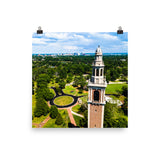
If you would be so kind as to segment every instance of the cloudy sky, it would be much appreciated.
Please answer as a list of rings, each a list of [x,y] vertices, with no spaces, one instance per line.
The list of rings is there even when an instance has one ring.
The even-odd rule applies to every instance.
[[[77,52],[82,53],[80,52],[87,53],[94,53],[98,45],[102,48],[102,52],[105,53],[124,53],[128,52],[128,34],[126,31],[125,33],[121,35],[117,35],[117,33],[115,32],[47,32],[41,35],[39,34],[33,33],[32,38],[32,53],[72,53]]]

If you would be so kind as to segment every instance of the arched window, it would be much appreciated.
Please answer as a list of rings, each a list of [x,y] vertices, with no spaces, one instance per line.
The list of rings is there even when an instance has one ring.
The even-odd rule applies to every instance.
[[[96,69],[96,76],[99,76],[99,69]]]
[[[100,74],[102,77],[102,72],[103,70],[101,68],[101,74]]]
[[[94,91],[94,99],[95,101],[99,101],[99,92],[98,91]]]
[[[93,76],[95,76],[95,69],[93,67]]]

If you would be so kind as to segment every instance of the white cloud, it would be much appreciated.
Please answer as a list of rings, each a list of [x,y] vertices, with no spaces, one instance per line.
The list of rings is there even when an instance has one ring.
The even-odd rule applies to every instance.
[[[117,36],[114,36],[107,33],[93,32],[88,32],[93,36],[99,38],[103,38],[107,40],[118,40]]]
[[[46,44],[45,39],[43,38],[32,38],[32,44]]]
[[[113,36],[108,34],[101,34],[102,38],[109,40],[118,40],[117,36]]]
[[[46,38],[55,38],[61,40],[65,40],[68,39],[66,40],[71,39],[73,38],[69,33],[65,32],[55,32],[57,33],[53,32],[46,32],[45,35]]]
[[[64,49],[69,50],[77,50],[79,48],[76,46],[63,46]]]

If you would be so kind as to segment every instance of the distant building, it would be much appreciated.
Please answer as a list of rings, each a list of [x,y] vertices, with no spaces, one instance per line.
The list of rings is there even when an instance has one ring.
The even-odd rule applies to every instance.
[[[79,104],[82,104],[82,100],[79,98],[78,100]]]
[[[74,53],[74,56],[78,56],[78,53]]]
[[[126,59],[121,59],[121,61],[126,61]]]
[[[72,55],[76,56],[80,56],[80,53],[75,53]]]

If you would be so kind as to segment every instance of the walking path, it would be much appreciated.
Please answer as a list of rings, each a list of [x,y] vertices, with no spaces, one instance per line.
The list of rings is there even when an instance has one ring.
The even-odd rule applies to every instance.
[[[45,120],[38,124],[37,123],[33,123],[31,124],[36,126],[36,128],[42,128],[46,122],[47,123],[50,119],[50,116],[48,116]]]
[[[67,108],[67,109],[71,123],[75,126],[77,126],[73,116],[72,113],[71,108]]]
[[[126,84],[126,82],[111,82],[110,80],[109,84]]]
[[[105,100],[108,102],[113,104],[117,104],[117,106],[121,106],[123,104],[120,100],[111,98],[109,95],[105,95]]]
[[[75,112],[71,111],[71,113],[75,115],[83,118],[84,116]]]

